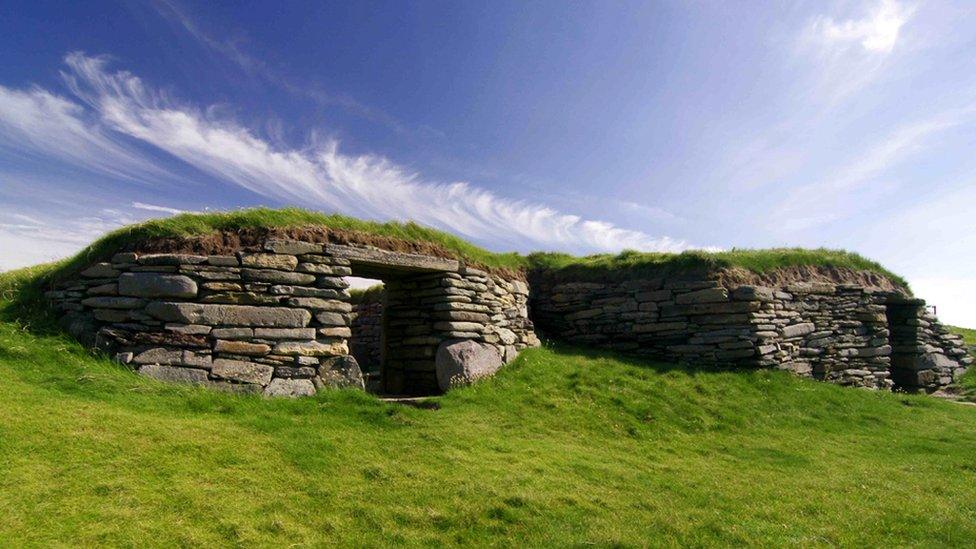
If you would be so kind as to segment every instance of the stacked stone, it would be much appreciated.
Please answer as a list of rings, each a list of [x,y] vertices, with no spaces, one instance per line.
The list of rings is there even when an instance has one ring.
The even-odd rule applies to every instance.
[[[350,309],[344,276],[350,274],[349,261],[325,255],[320,244],[269,239],[263,250],[227,255],[153,254],[116,254],[110,262],[97,264],[81,272],[78,279],[47,295],[72,315],[67,318],[77,335],[88,335],[98,347],[111,351],[119,361],[133,366],[142,374],[166,380],[190,382],[233,391],[293,396],[313,394],[319,386],[361,384],[361,376],[348,352]]]
[[[93,265],[47,294],[65,312],[64,319],[73,334],[111,353],[143,374],[161,379],[201,384],[227,390],[289,396],[308,395],[325,386],[364,386],[361,371],[348,346],[352,308],[344,277],[352,274],[353,265],[384,268],[394,274],[388,285],[391,299],[388,317],[390,335],[389,357],[394,385],[414,393],[437,392],[434,359],[439,343],[454,339],[474,339],[497,347],[508,359],[527,346],[537,344],[527,313],[527,286],[521,282],[510,282],[461,265],[456,261],[367,248],[271,239],[260,248],[244,250],[231,255],[151,254],[121,253],[107,262]]]
[[[505,362],[512,360],[525,347],[538,345],[527,310],[528,288],[523,281],[508,281],[473,268],[461,266],[457,272],[436,272],[385,280],[384,324],[386,349],[383,368],[385,390],[392,393],[411,392],[435,392],[439,390],[435,373],[435,355],[441,344],[456,340],[472,340],[494,346]]]
[[[374,301],[372,302],[364,302],[353,305],[351,317],[351,326],[352,336],[349,342],[351,354],[355,357],[364,373],[380,369],[382,357],[382,319],[383,307],[382,302]]]
[[[533,281],[533,316],[538,328],[548,335],[576,343],[592,344],[678,362],[754,366],[757,360],[756,339],[750,320],[752,314],[759,309],[759,302],[746,294],[732,295],[715,280],[686,280],[638,279],[619,282],[564,282],[552,284],[544,280]]]
[[[846,385],[878,389],[935,390],[952,382],[973,360],[962,345],[961,338],[954,336],[923,309],[921,300],[909,300],[900,294],[847,284],[792,284],[777,288],[743,285],[728,290],[715,280],[672,280],[642,279],[617,282],[554,282],[543,279],[533,281],[532,309],[537,327],[546,335],[577,343],[591,344],[683,363],[781,368],[802,375]],[[903,328],[889,326],[904,303],[908,306]],[[900,351],[910,355],[909,375],[900,375]]]
[[[911,389],[932,392],[949,384],[960,376],[973,362],[973,357],[969,355],[962,337],[952,333],[927,311],[922,300],[908,300],[889,311],[889,319],[893,336],[893,369],[898,385]]]
[[[888,292],[877,292],[855,285],[817,284],[792,284],[778,290],[761,289],[766,297],[760,310],[754,317],[761,364],[792,371],[797,374],[840,384],[879,389],[892,389],[889,334],[885,303],[890,296]]]

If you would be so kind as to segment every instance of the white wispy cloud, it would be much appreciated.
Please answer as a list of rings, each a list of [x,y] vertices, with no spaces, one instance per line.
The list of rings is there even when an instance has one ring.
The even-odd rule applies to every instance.
[[[832,17],[822,15],[815,18],[810,25],[810,34],[824,46],[831,48],[845,48],[853,45],[860,46],[863,50],[874,53],[890,53],[898,40],[900,31],[912,16],[915,8],[900,4],[894,0],[882,0],[873,4],[862,19],[847,19],[839,21]]]
[[[132,202],[131,207],[142,210],[165,213],[176,215],[185,212],[184,210],[168,207],[144,203],[136,201],[137,202]]]
[[[894,187],[897,182],[890,179],[890,173],[900,165],[933,146],[941,134],[959,126],[972,124],[976,115],[976,104],[961,108],[951,109],[896,127],[873,143],[859,151],[827,177],[797,186],[787,192],[779,207],[770,218],[770,226],[786,232],[795,232],[826,224],[844,217],[863,208],[864,204],[854,199],[854,195],[866,188],[888,189]]]
[[[883,73],[886,66],[890,65],[897,46],[906,39],[904,29],[916,12],[915,7],[892,0],[878,0],[863,4],[862,17],[843,19],[823,14],[813,17],[798,36],[797,50],[801,57],[809,57],[813,63],[810,81],[803,85],[803,94],[812,100],[829,105],[833,104],[876,81]]]
[[[78,104],[66,98],[37,87],[25,90],[17,90],[0,86],[0,152],[26,159],[35,158],[41,153],[47,159],[53,158],[69,164],[109,176],[126,179],[155,180],[165,175],[166,171],[149,161],[126,145],[106,133],[105,128]]]
[[[27,215],[11,212],[0,206],[0,271],[56,260],[73,254],[101,235],[116,228],[139,221],[143,218],[130,212],[109,208],[96,209],[92,214],[82,216],[52,215],[47,217]],[[26,221],[19,223],[13,220]]]
[[[376,154],[350,155],[341,152],[336,141],[311,138],[303,148],[277,146],[232,119],[215,115],[215,110],[179,102],[144,83],[140,78],[126,71],[109,71],[107,58],[71,53],[65,59],[64,81],[74,97],[70,100],[39,89],[23,92],[4,89],[8,96],[51,100],[58,108],[0,109],[0,149],[11,150],[16,136],[9,128],[35,128],[52,111],[59,114],[42,135],[56,135],[60,127],[72,129],[58,145],[36,138],[24,150],[35,155],[63,155],[63,150],[74,151],[65,159],[101,171],[126,167],[119,175],[128,178],[165,172],[150,156],[133,153],[125,144],[130,141],[151,145],[200,171],[276,201],[378,219],[411,219],[501,247],[561,249],[571,251],[613,251],[627,248],[660,251],[675,251],[687,248],[686,243],[560,212],[541,204],[507,199],[466,182],[435,183]],[[137,202],[133,208],[174,214],[176,209]]]

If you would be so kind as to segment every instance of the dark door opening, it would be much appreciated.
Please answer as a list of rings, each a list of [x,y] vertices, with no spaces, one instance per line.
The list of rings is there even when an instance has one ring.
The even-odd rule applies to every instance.
[[[891,347],[891,358],[890,371],[895,390],[914,392],[918,390],[923,384],[920,379],[919,363],[918,358],[921,353],[919,335],[919,309],[924,306],[924,301],[916,299],[893,299],[886,304],[886,315],[889,333],[889,343]]]

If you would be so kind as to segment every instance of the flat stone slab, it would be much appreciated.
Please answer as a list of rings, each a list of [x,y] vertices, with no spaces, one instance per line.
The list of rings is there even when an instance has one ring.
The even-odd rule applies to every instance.
[[[247,383],[252,383],[262,385],[267,385],[271,380],[273,372],[273,368],[267,365],[243,361],[224,359],[217,359],[213,361],[212,374],[216,377]]]
[[[313,340],[311,341],[283,341],[275,345],[273,352],[277,355],[321,356],[331,356],[348,354],[348,347],[345,341],[339,341],[328,343]]]
[[[147,272],[143,273],[124,273],[119,278],[118,291],[120,295],[126,296],[162,298],[191,298],[196,296],[198,291],[196,282],[187,276]]]
[[[275,397],[287,397],[291,398],[314,395],[316,391],[315,387],[312,381],[308,379],[296,379],[276,378],[271,381],[264,391],[264,396]]]
[[[267,307],[235,305],[187,303],[153,302],[146,306],[146,312],[154,318],[168,322],[177,322],[187,324],[201,324],[215,326],[244,326],[290,328],[299,328],[307,326],[313,316],[307,310],[281,307]]]
[[[456,260],[423,255],[389,251],[380,249],[348,246],[333,244],[325,244],[324,251],[328,254],[348,260],[352,263],[377,267],[392,267],[406,270],[423,271],[446,271],[455,272],[459,270],[461,264]]]
[[[208,375],[206,371],[198,369],[163,365],[149,364],[140,367],[138,371],[139,374],[159,380],[169,382],[196,384],[205,384],[208,380]]]
[[[140,308],[147,303],[145,299],[130,297],[124,297],[106,296],[104,297],[93,297],[82,300],[82,304],[88,307],[94,308],[111,309],[135,309]]]

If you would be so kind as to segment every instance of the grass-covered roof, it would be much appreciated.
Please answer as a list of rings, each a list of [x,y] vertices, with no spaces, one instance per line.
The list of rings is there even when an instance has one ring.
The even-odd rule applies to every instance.
[[[847,269],[880,274],[896,284],[907,288],[906,281],[880,265],[857,254],[840,250],[790,248],[712,252],[688,251],[681,253],[656,253],[628,251],[617,254],[603,254],[586,256],[541,252],[526,255],[492,252],[474,245],[455,235],[411,222],[373,222],[336,214],[325,214],[297,208],[254,208],[215,213],[187,213],[128,226],[112,231],[48,272],[55,275],[73,272],[93,262],[106,259],[116,252],[155,240],[199,237],[214,233],[256,230],[279,230],[311,227],[352,232],[405,242],[430,244],[447,254],[471,264],[491,269],[526,270],[558,275],[563,278],[633,278],[666,272],[696,270],[709,272],[729,268],[739,268],[759,274],[789,267],[802,266]]]

